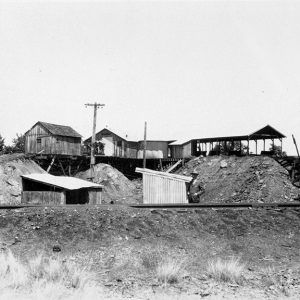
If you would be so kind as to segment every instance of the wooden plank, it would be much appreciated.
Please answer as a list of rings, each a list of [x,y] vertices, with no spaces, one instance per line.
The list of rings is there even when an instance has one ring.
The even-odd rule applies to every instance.
[[[168,169],[167,168],[166,173],[169,173],[177,167],[182,161],[182,159],[181,159],[178,161],[172,166]]]

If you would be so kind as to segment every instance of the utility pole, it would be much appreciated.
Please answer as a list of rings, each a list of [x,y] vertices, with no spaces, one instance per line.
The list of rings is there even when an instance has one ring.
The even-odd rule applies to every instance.
[[[143,152],[143,168],[146,168],[146,147],[147,147],[146,145],[147,141],[146,137],[147,133],[146,135],[147,131],[147,122],[145,122],[144,129],[144,143],[143,147],[144,145]]]
[[[96,128],[97,110],[100,106],[101,108],[105,106],[105,104],[96,103],[96,102],[94,103],[89,103],[85,104],[86,107],[90,106],[94,107],[93,125],[92,137],[91,146],[91,157],[90,161],[91,175],[91,179],[93,176],[93,174],[95,162],[95,142]]]

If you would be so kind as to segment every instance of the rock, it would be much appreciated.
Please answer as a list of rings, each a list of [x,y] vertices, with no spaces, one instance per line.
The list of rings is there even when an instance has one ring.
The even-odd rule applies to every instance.
[[[224,160],[222,160],[220,164],[220,168],[227,168],[228,165],[226,161]]]
[[[61,251],[61,247],[58,245],[54,245],[53,248],[53,252],[60,252]]]

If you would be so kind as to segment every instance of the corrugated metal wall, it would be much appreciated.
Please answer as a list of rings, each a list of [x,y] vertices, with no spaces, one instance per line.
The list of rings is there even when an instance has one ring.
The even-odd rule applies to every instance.
[[[152,204],[181,203],[188,203],[186,188],[186,182],[182,180],[160,176],[149,174],[143,173],[143,202],[146,204]]]

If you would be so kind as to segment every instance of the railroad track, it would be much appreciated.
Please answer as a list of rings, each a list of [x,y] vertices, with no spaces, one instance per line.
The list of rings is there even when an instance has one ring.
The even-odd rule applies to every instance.
[[[39,208],[43,207],[52,208],[78,208],[85,207],[87,208],[91,206],[95,207],[115,207],[113,206],[122,207],[142,208],[149,209],[193,209],[210,208],[214,209],[223,208],[300,208],[300,202],[286,202],[284,203],[206,203],[184,204],[136,204],[130,205],[110,204],[88,205],[89,204],[81,205],[77,204],[63,205],[33,205],[27,204],[21,205],[23,204],[17,205],[0,205],[0,209],[11,209],[34,208]]]

